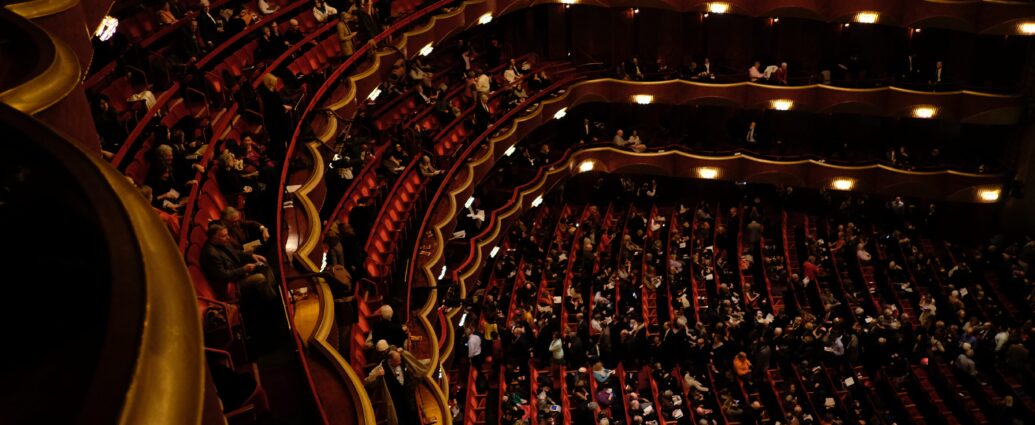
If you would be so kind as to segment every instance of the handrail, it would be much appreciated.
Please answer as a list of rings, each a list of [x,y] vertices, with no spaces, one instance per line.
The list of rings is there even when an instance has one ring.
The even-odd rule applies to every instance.
[[[274,22],[285,15],[288,11],[293,11],[304,5],[310,4],[307,0],[298,0],[293,3],[283,7],[272,14],[258,18],[258,20],[250,25],[239,33],[234,35],[221,43],[211,51],[195,63],[195,69],[203,69],[211,62],[221,55],[229,48],[257,31],[262,27],[266,26],[270,22]]]
[[[503,116],[499,118],[481,134],[477,136],[459,156],[454,156],[453,165],[442,180],[444,182],[450,182],[458,173],[462,165],[466,165],[466,161],[456,159],[459,158],[467,158],[475,149],[480,147],[483,140],[494,133],[503,123],[508,121],[518,113],[547,95],[575,80],[573,78],[556,82],[527,99],[520,105],[510,110]],[[448,185],[441,184],[429,202],[421,225],[415,235],[424,235],[434,210],[433,206],[438,203]],[[412,282],[414,270],[418,268],[417,255],[413,254],[405,282]],[[465,297],[465,288],[461,287],[461,298]],[[415,253],[420,250],[414,250]]]
[[[449,3],[453,0],[440,0],[396,23],[389,29],[383,32],[361,47],[332,73],[315,93],[300,116],[285,157],[287,161],[293,157],[302,127],[308,117],[316,107],[332,84],[336,84],[341,75],[367,53],[373,45],[385,39],[417,19],[426,15]],[[277,225],[276,240],[278,247],[278,262],[284,265],[283,235],[282,226]],[[284,166],[282,170],[278,188],[283,188],[287,180],[289,167]],[[277,205],[282,206],[284,202],[284,191],[279,189]],[[279,224],[282,220],[282,208],[278,208],[275,221]]]
[[[156,102],[138,122],[133,130],[123,143],[119,150],[110,163],[115,167],[119,168],[132,147],[148,126],[150,122],[169,102],[175,94],[179,92],[179,82],[174,82],[171,86],[156,99]]]
[[[215,173],[209,166],[218,148],[222,146],[222,137],[224,133],[228,131],[234,120],[238,106],[235,102],[223,117],[224,121],[221,124],[217,123],[213,125],[213,132],[201,164],[206,167],[204,172],[197,172],[202,178],[197,178],[198,182],[192,187],[189,196],[187,205],[183,212],[181,230],[178,242],[180,252],[185,254],[191,226],[195,225],[194,220],[194,213],[201,188],[205,183],[203,177],[210,172]]]
[[[339,19],[334,19],[305,37],[301,40],[290,47],[286,50],[274,60],[268,64],[260,75],[256,77],[252,84],[252,88],[258,88],[264,77],[279,68],[283,63],[292,58],[295,53],[300,51],[304,47],[309,46],[310,42],[314,41],[317,37],[322,35],[329,30],[336,27]]]

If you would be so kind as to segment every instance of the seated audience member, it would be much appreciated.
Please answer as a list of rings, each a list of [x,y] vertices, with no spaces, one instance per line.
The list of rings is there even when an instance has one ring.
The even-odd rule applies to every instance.
[[[627,146],[631,149],[636,152],[643,152],[646,150],[647,146],[643,144],[638,134],[637,130],[633,130],[630,136],[626,141]]]
[[[107,96],[100,95],[97,100],[92,115],[105,157],[109,158],[114,156],[114,152],[118,150],[124,142],[127,136],[125,128],[119,120],[116,112],[111,106],[110,101]]]
[[[517,67],[515,63],[515,59],[511,58],[508,67],[504,70],[503,77],[507,84],[511,84],[519,78],[521,74]]]
[[[394,320],[394,311],[392,307],[386,304],[381,307],[379,311],[381,319],[372,323],[370,326],[371,330],[366,341],[368,346],[373,346],[374,342],[383,340],[395,347],[404,347],[408,337],[408,328],[405,324],[401,324]]]
[[[293,46],[303,40],[305,37],[300,28],[300,22],[296,19],[291,19],[289,22],[288,28],[284,31],[281,37],[288,47]]]
[[[230,36],[238,34],[244,31],[248,25],[249,11],[245,8],[241,7],[228,21],[226,25],[226,33]]]
[[[275,300],[276,294],[272,285],[273,277],[265,257],[255,254],[248,254],[231,246],[230,242],[231,238],[227,227],[219,223],[211,223],[206,232],[208,239],[201,251],[199,260],[203,273],[218,288],[222,288],[223,296],[230,296],[234,294],[226,294],[225,284],[233,282],[238,285],[242,301],[246,302],[267,303]]]
[[[475,84],[474,88],[477,93],[482,94],[491,94],[491,79],[486,73],[482,72],[477,76],[475,80]]]
[[[777,84],[784,85],[788,85],[788,65],[786,62],[782,62],[777,70],[773,74],[772,81]]]
[[[697,78],[704,79],[709,79],[714,80],[716,76],[711,64],[710,59],[706,57],[703,61],[701,65],[695,69],[695,73]]]
[[[233,207],[228,206],[221,212],[220,221],[227,229],[230,237],[227,243],[232,247],[248,254],[254,253],[256,249],[270,239],[269,230],[263,225],[256,221],[244,219],[240,211]],[[250,244],[258,246],[245,247]]]
[[[755,82],[761,80],[765,78],[765,76],[761,70],[761,65],[759,61],[755,61],[748,71],[749,79],[750,81]]]
[[[618,129],[612,141],[616,146],[621,147],[626,147],[629,143],[624,137],[624,133],[622,129]]]
[[[314,6],[312,10],[315,20],[320,23],[325,23],[328,18],[338,14],[338,10],[331,6],[326,4],[325,0],[315,0]]]
[[[398,176],[406,167],[404,166],[399,158],[397,158],[394,152],[385,152],[385,157],[382,162],[382,166],[385,172],[392,176]]]
[[[152,187],[145,185],[140,188],[141,193],[148,202],[162,221],[163,221],[174,237],[174,238],[178,236],[181,228],[180,221],[180,217],[176,214],[172,214],[153,206],[154,199]]]
[[[226,150],[221,154],[218,167],[216,171],[216,176],[219,189],[232,205],[242,209],[245,207],[247,197],[255,191],[250,182],[258,173],[250,173],[246,174],[243,161],[237,158],[230,150]]]
[[[271,26],[262,26],[262,34],[259,40],[255,53],[255,57],[257,61],[264,61],[276,59],[284,52],[284,41],[276,34]]]
[[[419,168],[422,176],[430,178],[443,174],[444,171],[437,169],[432,165],[430,156],[425,155],[421,157],[421,161],[419,164]]]
[[[637,57],[634,56],[626,65],[625,72],[628,78],[636,81],[640,81],[644,79],[644,75],[643,73]]]
[[[168,2],[164,2],[161,7],[158,13],[159,22],[163,25],[170,25],[174,23],[178,20],[171,10],[171,4]]]
[[[265,15],[269,15],[275,13],[280,9],[280,5],[275,4],[270,0],[258,0],[257,6],[261,14]]]

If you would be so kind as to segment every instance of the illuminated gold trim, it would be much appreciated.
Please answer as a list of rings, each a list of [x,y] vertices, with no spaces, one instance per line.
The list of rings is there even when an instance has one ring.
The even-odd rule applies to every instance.
[[[143,263],[145,316],[141,318],[143,327],[130,385],[121,409],[119,424],[176,424],[199,423],[203,404],[205,376],[204,371],[202,330],[195,292],[178,248],[165,226],[135,188],[117,171],[94,155],[84,152],[75,144],[69,143],[99,171],[106,183],[121,201],[130,225],[128,231],[134,234]]]
[[[58,102],[69,94],[79,83],[81,71],[77,58],[68,45],[44,30],[54,47],[54,58],[44,71],[27,82],[0,93],[0,102],[7,104],[18,110],[31,115],[37,114]]]
[[[321,108],[338,112],[356,100],[356,90],[358,82],[374,75],[381,76],[377,72],[381,66],[383,57],[395,55],[394,51],[377,50],[371,64],[368,68],[353,74],[346,78],[347,87],[344,96],[338,100]],[[413,29],[402,34],[396,47],[401,46],[400,51],[406,52],[410,39],[424,33],[432,30],[437,26],[439,21],[452,18],[459,14],[464,13],[467,7],[471,7],[487,3],[483,0],[466,2],[461,6],[449,13],[433,15],[428,23],[422,27]],[[477,18],[469,22],[465,21],[462,25],[451,32],[460,31],[477,25]]]
[[[79,4],[80,0],[36,0],[10,4],[5,6],[9,10],[27,19],[33,19],[57,14],[73,8]]]

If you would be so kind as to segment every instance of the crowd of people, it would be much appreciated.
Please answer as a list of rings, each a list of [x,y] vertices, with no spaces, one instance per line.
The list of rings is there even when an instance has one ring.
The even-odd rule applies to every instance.
[[[929,253],[920,241],[930,237],[931,217],[894,199],[878,221],[857,197],[846,200],[832,213],[830,234],[805,236],[804,277],[786,267],[782,251],[761,242],[777,225],[773,208],[757,197],[745,198],[743,207],[720,210],[710,203],[670,205],[666,215],[654,208],[658,184],[626,177],[618,181],[621,208],[586,207],[583,213],[554,211],[556,227],[523,219],[509,237],[514,248],[495,262],[493,273],[514,287],[512,300],[486,294],[476,301],[478,318],[460,341],[471,365],[502,376],[503,421],[521,424],[530,414],[554,424],[567,414],[578,424],[649,423],[660,418],[679,423],[715,424],[721,416],[752,424],[777,416],[788,423],[881,422],[889,410],[853,389],[851,399],[827,405],[834,388],[823,382],[829,375],[904,378],[921,359],[937,358],[982,385],[1008,370],[1031,376],[1028,354],[1035,329],[1025,315],[1035,298],[1030,281],[1035,242],[999,238],[975,252],[959,251],[953,262]],[[204,224],[206,239],[198,257],[204,274],[226,299],[240,299],[244,315],[260,328],[279,326],[262,318],[279,317],[281,305],[268,259],[269,219],[293,124],[288,114],[296,85],[270,74],[251,96],[245,83],[227,82],[236,101],[252,98],[264,119],[264,128],[214,143],[193,117],[149,129],[154,142],[140,191],[175,233],[192,190],[210,169],[227,204],[219,219]],[[459,42],[455,59],[461,69],[448,73],[419,59],[399,59],[382,85],[390,100],[408,97],[437,117],[427,126],[402,120],[380,131],[370,112],[383,104],[368,105],[341,134],[329,177],[343,189],[368,161],[376,161],[382,180],[392,182],[415,160],[421,177],[432,179],[444,174],[432,149],[436,133],[457,118],[478,135],[486,130],[501,109],[514,106],[551,84],[551,77],[531,60],[519,59],[492,37],[478,52],[472,43]],[[305,38],[298,19],[289,19],[284,30],[266,17],[282,6],[261,0],[255,12],[244,6],[215,11],[203,0],[164,61],[141,69],[187,69],[229,38],[259,24],[256,61],[268,63]],[[399,424],[420,421],[413,393],[420,364],[407,360],[408,328],[385,304],[366,344],[374,354],[366,384],[386,386]],[[313,1],[312,18],[321,25],[337,18],[336,34],[347,57],[392,21],[390,1]],[[326,237],[329,267],[341,266],[357,279],[363,277],[364,246],[377,215],[370,199],[363,199]],[[880,309],[863,308],[861,291],[836,292],[834,267],[848,267],[852,260],[880,269],[919,315],[910,317],[901,301],[875,303]],[[678,76],[713,81],[717,74],[708,58],[677,71],[660,58],[647,70],[635,57],[616,69],[625,79],[640,80]],[[96,95],[94,121],[109,159],[136,122],[116,114],[108,97]],[[637,129],[615,129],[611,139],[587,118],[580,131],[581,142],[603,139],[637,152],[648,150]],[[979,283],[988,275],[999,276],[1002,287],[1026,301],[1019,317],[987,306],[995,290]],[[758,395],[770,382],[772,369],[798,371],[810,388],[778,387],[779,403]],[[763,68],[757,61],[746,76],[752,81],[789,85],[787,63]],[[547,143],[519,154],[534,168],[557,158]],[[172,25],[189,15],[166,2],[157,13],[162,25]],[[156,104],[151,85],[127,99],[146,111]],[[1002,397],[1001,423],[1024,417],[1009,395]],[[906,146],[887,152],[887,160],[896,165],[913,163]],[[805,308],[809,284],[820,288],[820,304]],[[776,306],[765,280],[783,292],[783,304]],[[745,144],[759,140],[755,121],[746,128]],[[106,43],[112,51],[126,53],[133,48],[118,40]],[[938,62],[931,84],[942,83],[942,64]],[[344,332],[337,343],[344,354],[351,349]],[[785,303],[791,293],[802,293],[801,305]],[[655,317],[641,298],[653,294]],[[877,250],[903,252],[895,262]],[[571,402],[571,412],[558,410],[564,398]],[[468,206],[473,218],[485,210]],[[910,67],[907,78],[924,74]],[[448,95],[459,84],[459,98]]]
[[[971,250],[953,246],[946,251],[921,247],[944,232],[934,205],[924,209],[898,198],[883,202],[863,196],[840,196],[824,191],[825,208],[805,208],[793,190],[744,194],[727,209],[708,202],[651,209],[658,199],[656,184],[624,177],[606,186],[633,190],[603,190],[614,203],[605,216],[602,205],[582,209],[552,204],[553,212],[535,212],[516,223],[492,269],[489,286],[475,290],[475,298],[463,339],[469,363],[501,383],[481,389],[500,392],[502,423],[561,422],[563,416],[578,424],[647,423],[662,417],[669,423],[723,423],[723,419],[743,423],[892,423],[903,415],[895,400],[874,389],[907,387],[913,373],[947,374],[973,393],[995,384],[994,395],[983,410],[994,423],[1021,423],[1027,413],[1011,391],[998,383],[1012,376],[1027,382],[1033,377],[1028,355],[1034,328],[1029,316],[1035,297],[1027,258],[1035,254],[1035,242],[996,237],[990,245]],[[798,243],[785,250],[780,244],[781,209],[815,221],[796,225]],[[1014,297],[1018,305],[1007,307],[995,292]],[[946,366],[938,372],[913,371],[928,366]],[[567,416],[555,408],[563,402],[571,406]],[[996,276],[1010,282],[991,287]],[[874,279],[889,284],[874,288]]]

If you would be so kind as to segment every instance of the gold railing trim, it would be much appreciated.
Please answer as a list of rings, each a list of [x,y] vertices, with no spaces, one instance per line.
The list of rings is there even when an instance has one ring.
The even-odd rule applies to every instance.
[[[81,72],[77,58],[68,45],[55,37],[43,29],[54,46],[54,58],[43,72],[24,83],[0,93],[0,102],[7,104],[18,110],[30,115],[34,115],[55,104],[69,94],[79,83]]]
[[[4,6],[9,10],[27,19],[33,19],[53,15],[71,9],[79,4],[81,0],[36,0],[11,4]]]

